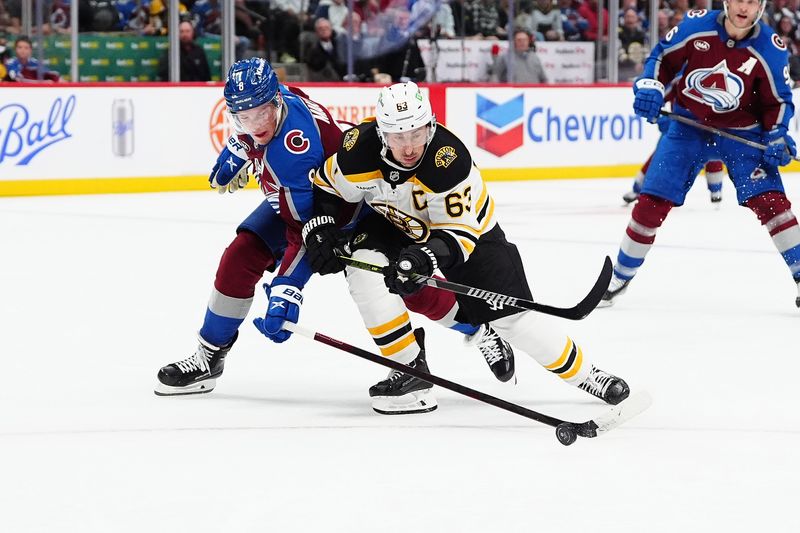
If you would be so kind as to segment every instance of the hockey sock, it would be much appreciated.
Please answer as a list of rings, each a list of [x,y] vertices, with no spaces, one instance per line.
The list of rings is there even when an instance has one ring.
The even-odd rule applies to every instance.
[[[578,386],[584,381],[591,371],[592,363],[583,353],[580,347],[563,332],[559,319],[532,312],[524,312],[495,320],[490,323],[493,329],[504,339],[515,347],[521,349],[549,371],[571,385]]]
[[[252,304],[255,288],[265,271],[274,266],[275,261],[271,252],[264,242],[252,232],[241,231],[224,252],[217,270],[215,282],[209,301],[203,324],[200,330],[200,336],[209,343],[219,346],[224,346],[231,340],[247,315]]]
[[[405,364],[409,363],[415,359],[420,350],[413,332],[409,315],[403,300],[400,296],[390,293],[384,282],[382,277],[370,272],[348,267],[346,273],[350,293],[359,310],[365,325],[382,355]],[[388,258],[383,254],[373,250],[358,249],[351,255],[354,259],[382,266],[388,265]]]
[[[713,193],[721,191],[725,174],[723,170],[723,163],[720,161],[708,161],[705,166],[705,174],[708,190]]]
[[[791,203],[783,192],[771,191],[759,195],[746,201],[745,205],[753,211],[769,233],[777,249],[788,266],[795,281],[800,281],[800,227],[796,218],[791,209]]]
[[[426,286],[416,293],[404,297],[403,299],[408,310],[425,316],[429,319],[444,327],[452,329],[466,335],[474,335],[481,327],[458,322],[456,316],[459,309],[455,294]],[[436,275],[440,279],[444,279]]]
[[[614,275],[621,280],[629,280],[633,278],[644,261],[646,255],[654,243],[658,226],[660,227],[673,205],[670,201],[646,194],[642,194],[633,209],[631,218],[620,246],[614,270]]]

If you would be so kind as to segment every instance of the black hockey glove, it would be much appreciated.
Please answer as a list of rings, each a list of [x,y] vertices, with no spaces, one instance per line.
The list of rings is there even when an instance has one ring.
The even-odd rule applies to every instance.
[[[404,296],[412,294],[421,289],[424,283],[415,281],[412,279],[415,274],[431,276],[438,266],[436,255],[425,245],[413,245],[402,249],[396,262],[385,268],[384,275],[384,281],[390,292]]]
[[[346,267],[336,256],[346,255],[343,250],[347,240],[345,233],[335,225],[334,217],[328,216],[318,216],[309,220],[302,228],[302,236],[306,249],[310,266],[313,272],[323,275],[341,272]]]

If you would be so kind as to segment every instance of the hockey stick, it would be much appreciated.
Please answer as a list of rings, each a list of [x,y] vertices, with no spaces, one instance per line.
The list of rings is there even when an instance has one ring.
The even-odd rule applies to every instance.
[[[296,324],[287,321],[283,324],[285,329],[321,343],[392,369],[402,372],[459,394],[556,428],[556,435],[559,441],[566,446],[574,443],[578,436],[593,438],[608,432],[647,409],[653,401],[646,391],[636,392],[617,405],[612,407],[599,416],[585,422],[570,422],[535,411],[414,368],[359,348]]]
[[[474,297],[499,306],[508,305],[521,309],[530,310],[572,320],[581,320],[594,310],[608,287],[612,276],[613,266],[611,259],[606,256],[602,270],[594,285],[587,295],[575,306],[568,308],[563,308],[537,303],[531,300],[514,297],[460,284],[437,278],[415,274],[414,280],[426,285],[458,294]],[[345,264],[351,267],[376,273],[383,274],[385,267],[361,261],[345,256],[337,256]]]
[[[689,125],[702,130],[707,131],[743,144],[747,146],[761,150],[766,150],[767,146],[763,144],[728,132],[708,125],[702,124],[682,115],[671,112],[661,109],[660,114],[681,123]],[[792,159],[796,161],[800,161],[800,157],[796,156],[792,156]]]

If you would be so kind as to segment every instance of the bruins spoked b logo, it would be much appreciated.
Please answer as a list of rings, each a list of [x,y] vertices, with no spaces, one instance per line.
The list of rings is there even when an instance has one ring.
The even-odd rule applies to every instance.
[[[413,240],[418,242],[426,240],[429,234],[429,229],[425,222],[399,210],[393,206],[385,204],[371,204],[372,208],[383,216],[397,228]]]

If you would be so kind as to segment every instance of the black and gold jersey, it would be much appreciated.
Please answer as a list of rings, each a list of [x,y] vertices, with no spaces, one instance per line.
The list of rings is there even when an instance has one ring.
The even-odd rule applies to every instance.
[[[419,165],[412,170],[398,170],[384,161],[380,154],[382,147],[375,121],[365,121],[345,133],[340,149],[315,173],[313,180],[315,186],[350,203],[366,202],[371,208],[382,215],[396,227],[416,242],[425,242],[433,231],[445,233],[457,245],[466,261],[474,249],[479,238],[495,226],[494,202],[467,148],[453,133],[439,125]]]

